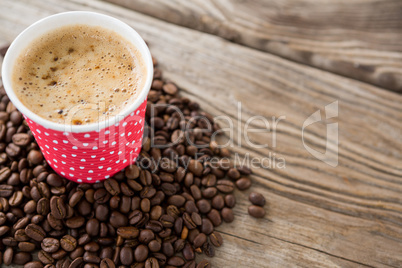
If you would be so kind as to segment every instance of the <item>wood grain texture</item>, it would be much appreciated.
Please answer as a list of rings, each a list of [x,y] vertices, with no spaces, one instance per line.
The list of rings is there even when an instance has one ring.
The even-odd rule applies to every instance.
[[[226,115],[234,121],[234,144],[230,149],[242,157],[249,153],[250,158],[262,159],[274,154],[276,159],[285,158],[286,168],[254,168],[252,190],[237,193],[238,203],[234,210],[236,217],[234,223],[222,225],[219,230],[224,236],[224,246],[218,249],[216,257],[211,260],[215,267],[402,267],[402,126],[402,96],[373,86],[302,65],[259,51],[231,43],[218,37],[166,23],[151,17],[104,2],[95,0],[58,1],[54,0],[32,1],[0,0],[0,43],[11,42],[20,31],[35,21],[48,15],[67,10],[90,10],[108,14],[121,19],[136,29],[150,45],[151,52],[158,60],[166,78],[173,80],[182,88],[183,94],[199,102],[202,108],[215,116]],[[308,153],[302,143],[302,124],[312,113],[335,101],[339,101],[339,116],[328,121],[339,123],[339,163],[337,167],[332,167],[318,160]],[[273,132],[249,133],[250,140],[255,143],[268,144],[269,148],[258,149],[248,145],[243,135],[246,122],[251,116],[261,115],[271,121],[271,116],[287,116],[278,125],[276,135],[276,147],[272,142]],[[261,220],[254,219],[247,215],[248,202],[247,198],[249,191],[258,191],[267,197],[267,216]],[[304,133],[306,144],[320,151],[325,151],[326,137],[326,121],[309,126]],[[253,120],[250,128],[265,128],[264,122]],[[242,104],[242,118],[237,121],[237,102]],[[228,127],[228,122],[220,119],[221,126]],[[332,142],[329,147],[330,152],[334,152],[335,148]]]
[[[168,1],[160,0],[153,1],[143,0],[107,0],[166,21],[220,36],[228,40],[277,55],[295,61],[376,85],[402,93],[402,2],[397,0],[386,0],[382,1],[374,0],[337,0],[333,1],[323,0],[278,0],[272,1],[258,0],[254,1],[210,0],[185,1],[181,0]]]

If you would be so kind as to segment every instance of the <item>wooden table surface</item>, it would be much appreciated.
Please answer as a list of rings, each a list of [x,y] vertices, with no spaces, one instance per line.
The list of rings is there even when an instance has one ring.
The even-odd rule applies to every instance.
[[[211,261],[214,267],[402,267],[402,96],[398,94],[402,88],[402,2],[387,0],[318,1],[314,0],[260,1],[178,1],[112,0],[112,2],[93,0],[0,0],[0,46],[9,43],[27,26],[39,19],[55,13],[72,10],[89,10],[111,15],[126,22],[137,30],[149,44],[151,52],[158,60],[166,78],[175,81],[185,95],[200,102],[202,108],[215,116],[228,116],[234,123],[232,151],[242,157],[259,160],[261,165],[254,170],[252,189],[237,193],[238,203],[234,210],[236,217],[234,223],[221,225],[218,230],[224,235],[224,244]],[[265,195],[267,215],[264,219],[254,219],[247,215],[248,202],[247,198],[250,191],[258,191]],[[315,111],[321,111],[322,120],[310,125],[303,130],[303,124]],[[328,156],[334,166],[317,159],[306,148]],[[281,118],[275,131],[267,131],[266,120],[272,128],[272,118]],[[338,126],[338,136],[327,132],[327,126]],[[248,131],[248,140],[244,135],[246,128],[263,130],[259,132]],[[228,120],[219,120],[223,127],[229,127]],[[257,148],[251,144],[269,145],[265,148]],[[240,117],[238,106],[241,102]]]

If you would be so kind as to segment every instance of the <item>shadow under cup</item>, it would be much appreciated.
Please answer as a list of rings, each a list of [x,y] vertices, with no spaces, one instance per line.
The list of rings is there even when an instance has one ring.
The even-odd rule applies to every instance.
[[[108,178],[129,165],[134,163],[141,150],[144,129],[147,95],[151,86],[153,74],[153,68],[152,57],[146,44],[136,31],[126,24],[112,17],[92,12],[73,11],[54,15],[43,19],[33,24],[21,33],[14,41],[9,48],[3,62],[2,71],[3,85],[11,101],[23,115],[41,150],[48,164],[60,175],[70,180],[80,183],[94,183]],[[66,125],[48,121],[29,110],[16,96],[11,83],[13,66],[20,53],[28,46],[31,41],[45,33],[63,26],[76,24],[84,24],[92,26],[98,26],[115,31],[135,46],[142,56],[146,71],[146,76],[144,86],[139,92],[136,99],[126,106],[124,110],[117,115],[110,117],[104,121],[86,125]]]

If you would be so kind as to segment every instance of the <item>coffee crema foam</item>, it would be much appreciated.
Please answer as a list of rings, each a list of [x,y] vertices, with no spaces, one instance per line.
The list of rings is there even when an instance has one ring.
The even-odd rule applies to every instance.
[[[12,81],[14,90],[19,100],[32,112],[48,120],[58,123],[69,125],[80,125],[93,123],[105,120],[109,116],[116,116],[135,99],[144,85],[146,76],[146,70],[141,55],[136,47],[116,32],[97,26],[92,26],[77,24],[62,27],[47,33],[31,42],[17,59],[13,70]]]

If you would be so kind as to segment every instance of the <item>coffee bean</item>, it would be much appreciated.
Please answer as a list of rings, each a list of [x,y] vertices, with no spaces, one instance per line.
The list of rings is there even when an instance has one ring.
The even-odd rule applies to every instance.
[[[113,261],[109,258],[106,258],[102,259],[102,260],[100,264],[100,268],[115,268],[115,265]]]
[[[225,193],[229,193],[233,192],[234,188],[234,183],[228,180],[219,180],[217,183],[216,187],[220,192]]]
[[[0,182],[6,181],[10,176],[12,172],[11,171],[8,167],[3,167],[5,168],[0,169]]]
[[[41,262],[37,261],[33,261],[26,263],[24,266],[24,268],[43,268],[43,264]]]
[[[202,196],[205,198],[210,199],[214,197],[217,193],[218,192],[217,188],[213,187],[209,187],[202,190]]]
[[[222,209],[221,214],[223,220],[228,223],[233,222],[234,218],[234,215],[232,209],[228,208],[226,208],[226,207]]]
[[[21,147],[18,146],[13,143],[11,143],[7,145],[6,150],[7,155],[11,157],[11,158],[16,157],[19,155],[20,155],[21,151]]]
[[[168,265],[171,265],[177,267],[183,266],[185,264],[185,260],[182,260],[184,259],[178,256],[174,256],[170,258],[169,259],[167,262]]]
[[[20,251],[27,252],[31,252],[35,250],[36,246],[34,243],[28,242],[19,242],[18,244],[18,248]]]
[[[139,236],[139,230],[135,227],[127,226],[125,227],[121,227],[117,228],[117,234],[123,238],[126,239],[133,239]]]
[[[45,252],[45,251],[42,250],[38,252],[38,259],[44,264],[52,264],[54,261],[54,259],[50,254]]]
[[[90,242],[84,246],[84,250],[86,251],[93,252],[97,252],[100,248],[99,244],[93,241],[91,242]]]
[[[156,258],[150,257],[152,258],[148,258],[145,263],[145,268],[158,268],[160,267],[158,262]]]
[[[207,236],[203,233],[201,233],[197,235],[194,240],[193,243],[194,248],[196,248],[201,247],[207,240]]]
[[[88,235],[93,236],[97,236],[99,234],[100,224],[98,220],[93,218],[89,220],[88,220],[86,224],[86,231]]]
[[[146,260],[148,256],[148,247],[145,247],[147,246],[141,244],[135,249],[134,254],[135,260],[138,262],[142,262]]]
[[[99,264],[101,261],[101,260],[98,256],[93,253],[87,251],[87,252],[84,253],[83,258],[84,261],[87,262],[95,264]]]
[[[186,200],[183,196],[179,195],[172,195],[174,196],[170,196],[167,201],[169,205],[174,205],[179,208],[183,206],[186,201]]]
[[[195,259],[195,253],[193,247],[188,243],[187,242],[182,251],[183,257],[187,260],[191,260]]]
[[[219,226],[222,222],[221,216],[219,212],[219,211],[215,210],[217,209],[213,209],[207,214],[208,220],[209,218],[215,227]]]
[[[27,146],[31,141],[29,135],[25,133],[17,133],[13,135],[12,138],[13,143],[18,146],[23,147]]]
[[[236,199],[234,195],[233,194],[230,194],[226,195],[224,199],[225,199],[225,203],[227,207],[232,208],[234,207],[236,203]]]
[[[211,268],[211,266],[209,262],[208,261],[204,259],[205,260],[203,260],[195,267],[198,268]]]
[[[110,198],[110,194],[109,193],[106,189],[103,188],[99,188],[101,189],[96,190],[94,194],[94,199],[97,203],[102,204],[108,202]]]
[[[27,217],[22,217],[24,218],[20,218],[13,226],[13,229],[16,230],[25,228],[30,222],[30,219]],[[4,226],[2,227],[7,227],[5,226]]]
[[[65,204],[63,200],[59,197],[57,196],[53,196],[50,200],[50,207],[52,215],[57,219],[61,219],[60,220],[65,218],[67,213],[67,209]]]
[[[126,226],[128,224],[128,220],[127,217],[119,212],[115,211],[114,210],[111,214],[110,221],[111,225],[115,228]]]
[[[235,183],[238,189],[242,191],[245,190],[249,189],[251,186],[251,180],[249,178],[245,178],[243,177],[236,181],[236,183]]]
[[[150,200],[148,198],[144,198],[143,200],[142,198],[140,205],[141,209],[144,213],[148,213],[150,211],[151,205]]]
[[[60,187],[64,185],[63,179],[58,175],[56,173],[52,173],[47,176],[46,180],[49,185],[55,187]]]
[[[186,264],[182,267],[185,268],[196,268],[196,264],[197,265],[195,261],[193,260],[191,261],[186,262]]]
[[[127,167],[126,166],[125,172],[125,176],[129,179],[135,179],[139,177],[140,170],[139,169],[136,165],[131,165]]]
[[[225,202],[223,197],[220,195],[218,195],[213,198],[211,203],[213,208],[220,210],[225,206]]]
[[[208,213],[211,209],[211,205],[209,201],[204,199],[200,199],[202,200],[197,201],[197,203],[196,203],[198,208],[200,212],[204,214]]]
[[[69,268],[79,268],[83,266],[84,262],[83,257],[78,257],[74,259],[73,260],[69,266]]]
[[[107,221],[109,218],[109,209],[107,205],[103,204],[100,204],[96,207],[95,212],[95,217],[100,221]]]
[[[151,230],[145,229],[144,230],[140,230],[142,231],[140,232],[138,240],[142,243],[145,244],[147,244],[155,238],[155,235]]]
[[[134,259],[134,254],[132,249],[128,247],[123,247],[120,252],[120,260],[123,265],[131,265],[133,263]]]
[[[30,223],[25,229],[25,234],[29,237],[36,241],[40,242],[45,238],[46,234],[44,230],[40,226]]]
[[[248,211],[249,215],[253,216],[251,217],[259,218],[263,218],[265,216],[265,212],[264,208],[263,208],[260,206],[255,205],[251,205],[250,207],[249,205]]]
[[[13,263],[17,265],[23,265],[31,261],[32,259],[32,255],[30,253],[26,252],[18,252],[14,254],[13,259]]]
[[[75,216],[77,217],[72,217],[68,219],[65,221],[65,225],[69,228],[74,229],[82,227],[85,223],[85,218],[81,216]]]
[[[201,163],[199,161],[195,160],[190,160],[188,167],[189,171],[193,173],[196,176],[201,176],[203,171],[203,167]]]
[[[249,199],[252,204],[259,206],[264,206],[266,202],[264,196],[262,194],[254,192],[251,192],[249,196]]]
[[[219,233],[215,232],[213,232],[213,233],[209,235],[209,239],[212,244],[216,247],[220,247],[221,246],[223,242],[223,238],[222,237]]]
[[[47,237],[42,240],[41,245],[42,250],[48,253],[52,253],[56,252],[59,248],[60,247],[60,243],[59,240],[56,239],[51,237]]]
[[[104,181],[104,186],[105,188],[110,194],[114,196],[120,194],[120,188],[119,184],[115,179],[111,178]]]
[[[77,246],[77,240],[73,237],[70,235],[66,235],[62,237],[60,241],[60,246],[66,251],[70,252],[74,250]]]
[[[43,159],[43,157],[42,153],[38,150],[31,150],[29,153],[27,158],[30,163],[34,165],[38,165],[38,164],[42,163]]]
[[[213,246],[208,242],[207,242],[203,244],[202,249],[205,255],[209,257],[214,257],[215,255],[215,250]]]
[[[0,187],[0,197],[10,197],[13,193],[13,186],[9,185],[7,185],[1,184]]]

